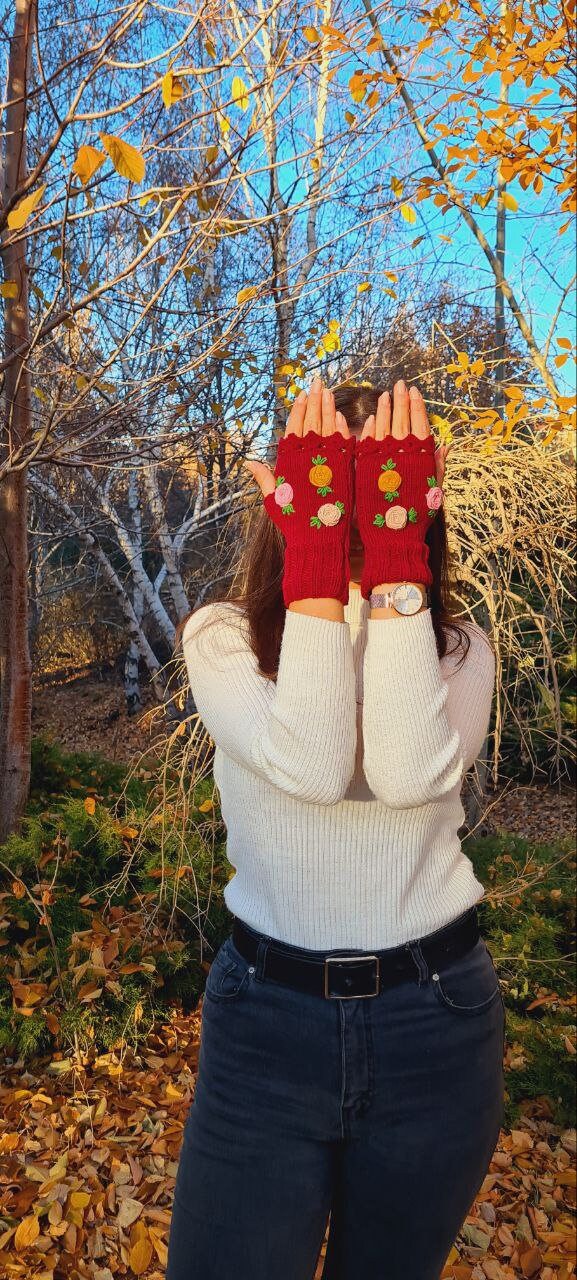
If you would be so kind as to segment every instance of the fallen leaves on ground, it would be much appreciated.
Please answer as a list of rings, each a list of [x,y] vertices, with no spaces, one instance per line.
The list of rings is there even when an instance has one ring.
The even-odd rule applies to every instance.
[[[5,1066],[0,1091],[0,1275],[15,1280],[59,1280],[63,1277],[114,1280],[118,1276],[144,1276],[149,1280],[164,1280],[173,1192],[184,1125],[193,1094],[198,1057],[200,1014],[176,1015],[151,1036],[142,1055],[107,1053],[78,1070],[70,1060],[54,1059],[23,1073],[21,1065]]]
[[[7,1065],[0,1091],[0,1275],[29,1280],[81,1280],[114,1280],[120,1276],[143,1276],[148,1280],[164,1280],[171,1206],[184,1124],[193,1095],[199,1048],[200,1009],[188,1017],[178,1013],[155,1031],[141,1055],[108,1053],[77,1070],[70,1059],[46,1061],[33,1072]],[[449,1255],[441,1280],[567,1280],[575,1275],[575,1129],[562,1130],[547,1120],[547,1106],[535,1100],[512,1133],[503,1131],[484,1183]]]

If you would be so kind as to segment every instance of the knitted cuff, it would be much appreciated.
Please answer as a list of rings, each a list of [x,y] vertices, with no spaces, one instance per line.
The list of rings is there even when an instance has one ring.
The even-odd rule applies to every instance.
[[[272,520],[282,531],[285,541],[285,560],[283,580],[283,597],[286,606],[296,599],[327,597],[336,598],[346,605],[348,598],[350,532],[353,503],[355,437],[345,437],[338,431],[327,437],[311,431],[302,436],[290,433],[279,441],[275,473],[275,490],[264,498],[264,506]]]
[[[401,439],[389,435],[383,440],[367,437],[356,445],[356,504],[358,524],[365,554],[360,593],[367,599],[376,583],[408,580],[430,585],[434,579],[429,564],[429,548],[425,540],[427,530],[443,500],[443,491],[437,484],[435,469],[435,440],[431,434],[422,440],[412,434]]]

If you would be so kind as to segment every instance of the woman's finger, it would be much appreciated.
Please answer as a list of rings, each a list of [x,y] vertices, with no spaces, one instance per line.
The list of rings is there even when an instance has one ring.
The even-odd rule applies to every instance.
[[[430,433],[430,427],[425,404],[422,395],[417,387],[411,386],[409,393],[410,419],[410,428],[412,433],[420,439],[425,439]]]
[[[446,469],[446,464],[448,456],[454,445],[451,444],[447,446],[443,445],[439,445],[435,452],[435,459],[437,482],[441,488],[443,481]]]
[[[410,432],[410,420],[409,397],[405,382],[401,379],[395,384],[394,393],[392,423],[392,435],[396,438],[401,439],[407,436]]]
[[[376,422],[375,415],[371,414],[365,421],[361,434],[360,440],[364,439],[370,436],[375,437],[375,430]]]
[[[347,421],[343,413],[339,409],[335,415],[336,428],[345,438],[349,438],[350,434]]]
[[[289,414],[285,430],[285,436],[291,434],[303,435],[303,426],[307,404],[307,395],[306,391],[302,390],[294,401]]]
[[[389,391],[387,389],[378,399],[376,415],[375,436],[376,440],[381,440],[391,433],[391,399]]]
[[[336,415],[334,395],[329,388],[325,387],[322,389],[321,404],[321,417],[322,435],[333,435],[336,429]]]
[[[264,463],[254,460],[245,460],[242,465],[247,470],[251,473],[256,482],[259,486],[264,497],[273,492],[276,486],[276,482],[272,470]]]
[[[314,431],[320,434],[322,422],[322,379],[317,375],[313,380],[309,391],[304,419],[303,434],[309,431]]]

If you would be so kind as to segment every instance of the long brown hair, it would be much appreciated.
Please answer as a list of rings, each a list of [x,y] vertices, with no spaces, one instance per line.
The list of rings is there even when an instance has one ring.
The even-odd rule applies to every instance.
[[[257,658],[261,675],[276,681],[286,610],[282,593],[284,562],[284,537],[272,520],[261,502],[249,512],[239,567],[228,592],[209,603],[234,603],[242,610],[250,647]],[[464,660],[470,644],[469,634],[454,616],[448,546],[444,511],[442,506],[427,530],[426,541],[429,547],[429,563],[433,577],[430,589],[430,606],[439,659],[447,652],[447,632],[451,631],[458,637],[450,653],[462,646]],[[361,429],[368,416],[376,412],[377,402],[383,389],[362,385],[344,384],[334,390],[336,408],[344,414],[349,430]],[[177,640],[180,640],[187,618],[177,628]]]

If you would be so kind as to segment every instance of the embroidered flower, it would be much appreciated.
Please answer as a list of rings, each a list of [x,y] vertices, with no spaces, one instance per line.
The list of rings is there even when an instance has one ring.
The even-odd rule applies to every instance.
[[[314,464],[309,473],[309,480],[323,496],[331,492],[330,483],[333,477],[332,469],[326,464],[326,458],[318,455],[312,458]]]
[[[311,517],[310,521],[311,527],[333,526],[338,523],[345,509],[342,502],[338,501],[334,503],[324,503],[318,510],[317,515]]]
[[[416,523],[418,518],[416,509],[412,507],[408,510],[400,504],[396,504],[388,509],[385,514],[378,513],[373,520],[373,524],[379,527],[387,526],[392,529],[399,530],[403,528],[409,522]]]
[[[276,478],[276,488],[274,494],[275,501],[282,509],[283,514],[295,513],[292,504],[294,493],[292,486],[286,481],[282,475]]]
[[[381,473],[378,477],[377,483],[380,491],[384,493],[388,501],[391,501],[398,496],[398,490],[402,480],[401,476],[395,468],[394,460],[390,457],[385,464],[381,464]]]
[[[434,477],[429,477],[428,480],[429,486],[432,478],[434,483],[428,490],[426,494],[426,502],[430,512],[438,509],[442,504],[444,496],[442,488],[437,485]]]
[[[389,508],[385,515],[385,523],[387,527],[398,530],[403,528],[406,525],[408,517],[407,509],[401,505],[396,505]]]

